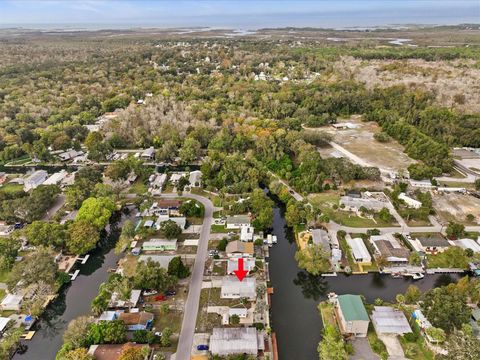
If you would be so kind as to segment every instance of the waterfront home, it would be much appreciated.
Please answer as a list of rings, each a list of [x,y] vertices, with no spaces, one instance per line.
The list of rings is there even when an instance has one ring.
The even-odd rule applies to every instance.
[[[462,248],[463,249],[470,249],[475,253],[476,253],[480,252],[480,245],[475,240],[467,238],[462,239],[449,241],[452,246],[457,246]]]
[[[408,263],[408,259],[410,254],[410,251],[402,246],[392,233],[387,234],[379,235],[374,235],[370,237],[370,241],[375,249],[375,257],[382,257],[391,263]]]
[[[330,254],[331,252],[330,242],[328,234],[325,230],[319,229],[313,229],[311,232],[312,236],[312,240],[313,244],[317,245],[322,247],[324,251]]]
[[[254,233],[254,229],[252,226],[248,225],[249,226],[242,226],[240,229],[240,240],[246,242],[248,242],[253,241]]]
[[[376,333],[379,335],[391,334],[396,335],[403,335],[412,332],[411,328],[407,319],[402,311],[386,306],[375,306],[371,316],[372,322],[374,326]]]
[[[119,299],[119,295],[117,292],[113,292],[110,300],[109,303],[108,307],[111,308],[117,309],[118,308],[122,309],[123,308],[132,308],[137,307],[138,304],[141,296],[141,290],[131,290],[129,300],[123,300]]]
[[[243,328],[214,328],[212,335],[210,338],[210,350],[213,355],[226,356],[234,354],[247,354],[256,356],[258,352],[264,350],[264,337],[262,332],[258,332],[255,327],[247,327]]]
[[[222,278],[221,289],[221,299],[233,299],[246,298],[253,301],[256,297],[256,278],[245,278],[240,282],[236,276],[225,276]]]
[[[247,215],[233,215],[235,216],[231,216],[227,217],[226,224],[226,228],[229,229],[239,229],[244,226],[250,226],[251,222],[250,221],[250,217]]]
[[[189,173],[189,183],[190,187],[201,187],[202,173],[200,170],[196,170]]]
[[[147,241],[142,244],[142,250],[145,251],[176,251],[177,249],[177,240],[175,239],[152,239],[149,241]]]
[[[34,172],[24,180],[24,191],[28,192],[29,190],[34,189],[40,185],[44,183],[48,176],[48,173],[44,170],[39,170]]]
[[[170,262],[175,256],[173,255],[140,255],[139,258],[139,262],[143,262],[142,261],[146,262],[150,260],[160,265],[162,268],[167,269]]]
[[[243,307],[241,308],[229,308],[228,311],[228,315],[229,317],[233,316],[237,316],[241,319],[243,319],[247,318],[248,314],[248,309]]]
[[[385,207],[385,203],[379,200],[372,198],[353,198],[349,196],[342,196],[340,199],[340,209],[354,212],[359,213],[361,208],[364,208],[369,210],[378,211]]]
[[[450,246],[449,242],[440,234],[437,235],[433,234],[429,236],[420,236],[410,240],[409,241],[416,251],[430,254],[434,254],[445,251]]]
[[[154,316],[152,313],[141,311],[143,312],[139,312],[119,313],[118,319],[122,321],[126,326],[128,331],[147,330],[151,328],[153,323]]]
[[[419,209],[422,205],[423,204],[419,201],[408,196],[404,193],[403,192],[399,194],[398,198],[406,203],[408,207],[416,209]]]
[[[20,310],[23,299],[23,295],[11,294],[7,294],[3,299],[0,304],[0,309],[3,311],[18,311]]]
[[[335,301],[335,306],[337,318],[341,333],[345,335],[353,335],[359,337],[366,337],[367,335],[369,323],[369,318],[367,312],[360,296],[356,295],[347,294],[345,295],[339,295]]]
[[[112,344],[96,345],[92,345],[89,347],[88,354],[92,356],[96,360],[119,360],[122,353],[124,349],[131,348],[149,348],[149,346],[144,344],[127,343],[125,344]]]
[[[117,319],[120,313],[119,311],[105,311],[98,317],[97,322],[106,321],[112,321]]]
[[[154,147],[150,147],[146,149],[140,155],[142,159],[149,160],[153,160],[155,156],[155,151]]]
[[[349,236],[347,236],[346,239],[348,244],[351,249],[352,255],[355,261],[356,262],[360,264],[367,265],[371,265],[371,256],[362,238],[353,238],[353,239]]]
[[[236,240],[232,241],[227,244],[226,249],[227,256],[231,258],[234,257],[238,258],[239,257],[252,257],[254,253],[254,244],[251,242],[244,242]]]
[[[227,262],[227,274],[234,274],[234,270],[238,270],[238,259],[240,258],[229,258]],[[244,270],[248,271],[252,271],[255,267],[255,259],[253,258],[244,258],[243,266]]]

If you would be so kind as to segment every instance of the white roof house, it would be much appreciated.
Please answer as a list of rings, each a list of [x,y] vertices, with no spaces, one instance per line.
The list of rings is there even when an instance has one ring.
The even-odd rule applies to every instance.
[[[463,249],[471,249],[474,253],[480,252],[480,246],[475,240],[467,238],[462,239],[450,241],[449,241],[453,246],[457,246],[462,248]]]
[[[432,184],[430,180],[423,180],[421,181],[409,179],[409,185],[413,187],[429,189],[432,189],[436,186],[432,185]]]
[[[161,189],[163,186],[167,178],[167,174],[157,174],[157,175],[153,177],[151,183],[150,181],[150,186],[154,189]]]
[[[234,274],[234,270],[238,270],[238,258],[229,258],[227,264],[227,274]],[[245,271],[252,271],[255,267],[255,259],[251,258],[243,258],[244,264],[243,266]]]
[[[398,199],[403,200],[407,205],[409,207],[413,208],[418,209],[422,206],[422,202],[419,201],[408,196],[404,193],[403,192],[399,194]]]
[[[379,211],[385,207],[385,203],[379,200],[374,199],[370,198],[369,199],[359,198],[354,198],[350,196],[342,196],[340,199],[340,205],[343,205],[346,210],[353,211],[358,211],[361,207],[365,207],[365,208],[370,210]]]
[[[253,241],[254,232],[254,228],[252,226],[248,225],[249,226],[243,226],[241,227],[240,236],[240,240],[246,242]]]
[[[255,299],[256,295],[256,278],[245,278],[240,282],[236,276],[226,276],[222,278],[221,294],[221,298],[226,298],[235,299],[242,298]]]
[[[244,308],[229,308],[228,313],[229,317],[235,315],[236,315],[240,318],[246,318],[248,314],[248,309]]]
[[[131,290],[131,292],[130,297],[128,301],[118,299],[118,293],[114,292],[113,293],[109,303],[109,307],[112,308],[121,308],[132,307],[136,307],[140,299],[141,294],[142,290]]]
[[[186,228],[186,217],[169,217],[169,215],[160,215],[155,223],[156,228],[159,229],[160,229],[161,222],[162,223],[166,221],[170,220],[176,223],[182,230]]]
[[[242,354],[257,355],[259,350],[264,350],[264,342],[262,333],[260,333],[253,327],[247,327],[243,328],[214,328],[212,335],[210,338],[210,350],[212,354],[224,356],[232,354]]]
[[[407,319],[402,311],[386,306],[375,306],[371,316],[372,322],[376,331],[378,335],[384,334],[388,334],[401,335],[412,332],[411,328]]]
[[[361,238],[354,238],[352,239],[349,235],[346,240],[352,251],[352,254],[356,262],[365,263],[371,263],[371,256],[365,244]]]
[[[175,185],[179,180],[187,175],[187,173],[185,172],[173,172],[170,177],[170,182]]]
[[[7,294],[3,299],[1,303],[0,304],[0,308],[4,311],[9,310],[13,311],[17,311],[20,310],[21,304],[23,300],[23,295],[9,294]]]
[[[11,319],[6,317],[0,317],[0,333],[3,333]]]
[[[48,178],[47,178],[43,184],[44,185],[57,185],[61,182],[62,182],[64,178],[68,175],[68,172],[65,170],[60,170],[62,171],[53,174]]]
[[[200,170],[196,170],[189,173],[189,182],[191,187],[201,187],[202,173]]]
[[[250,226],[251,222],[250,221],[250,217],[247,215],[233,215],[235,216],[231,216],[227,217],[226,222],[226,227],[229,229],[239,229],[244,226]]]
[[[44,183],[48,176],[48,175],[47,171],[43,170],[38,170],[33,173],[28,177],[25,179],[24,186],[24,191],[28,191],[35,188]]]

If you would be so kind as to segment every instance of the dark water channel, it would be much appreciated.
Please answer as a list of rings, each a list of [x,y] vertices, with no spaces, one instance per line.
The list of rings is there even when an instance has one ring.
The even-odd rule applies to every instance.
[[[32,340],[23,342],[27,347],[27,351],[23,354],[16,354],[13,359],[24,360],[49,360],[54,359],[57,352],[63,344],[63,334],[70,321],[79,316],[89,314],[91,302],[98,293],[99,285],[108,279],[108,268],[115,268],[119,258],[114,252],[114,247],[120,233],[120,226],[121,222],[117,222],[109,228],[111,230],[103,235],[96,250],[92,251],[86,264],[82,265],[76,265],[80,272],[77,278],[69,286],[64,288],[58,296],[48,307],[36,324],[33,330],[37,331]]]
[[[273,233],[278,237],[278,243],[271,248],[269,261],[271,282],[274,289],[274,294],[272,298],[272,327],[276,334],[280,360],[318,360],[317,348],[322,328],[322,323],[317,307],[319,302],[325,299],[328,292],[334,292],[338,294],[359,294],[365,296],[368,302],[373,302],[377,297],[392,302],[397,294],[404,293],[407,287],[413,283],[422,290],[427,290],[433,287],[444,285],[456,280],[456,276],[444,275],[430,275],[421,280],[417,281],[402,279],[395,279],[390,276],[375,274],[346,276],[342,274],[336,277],[317,277],[309,275],[298,268],[294,256],[296,249],[293,235],[286,226],[282,208],[276,207],[274,211],[274,228]]]

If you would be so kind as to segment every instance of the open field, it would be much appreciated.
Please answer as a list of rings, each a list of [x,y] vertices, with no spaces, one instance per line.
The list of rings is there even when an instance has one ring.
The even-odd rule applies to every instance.
[[[404,148],[393,139],[386,143],[380,143],[373,138],[374,134],[380,132],[381,128],[377,124],[372,122],[364,123],[357,117],[353,117],[349,119],[339,119],[338,122],[349,122],[358,124],[359,128],[353,129],[337,130],[332,128],[326,131],[333,135],[333,141],[360,158],[371,166],[375,166],[383,169],[396,171],[407,168],[411,164],[416,162],[403,152]],[[320,152],[326,156],[325,152],[329,149],[324,149]],[[331,153],[338,152],[331,147]]]
[[[435,194],[433,197],[433,205],[440,219],[444,221],[454,221],[466,224],[480,223],[480,200],[472,196],[453,193],[449,194]],[[474,215],[476,219],[474,222],[468,222],[466,218],[468,214]]]

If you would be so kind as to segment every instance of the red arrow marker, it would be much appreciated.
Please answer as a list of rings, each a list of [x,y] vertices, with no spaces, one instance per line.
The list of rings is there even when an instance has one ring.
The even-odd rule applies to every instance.
[[[239,281],[243,281],[248,272],[249,271],[244,270],[244,260],[243,258],[239,258],[238,261],[238,270],[234,270],[235,275],[236,275],[239,280]]]

